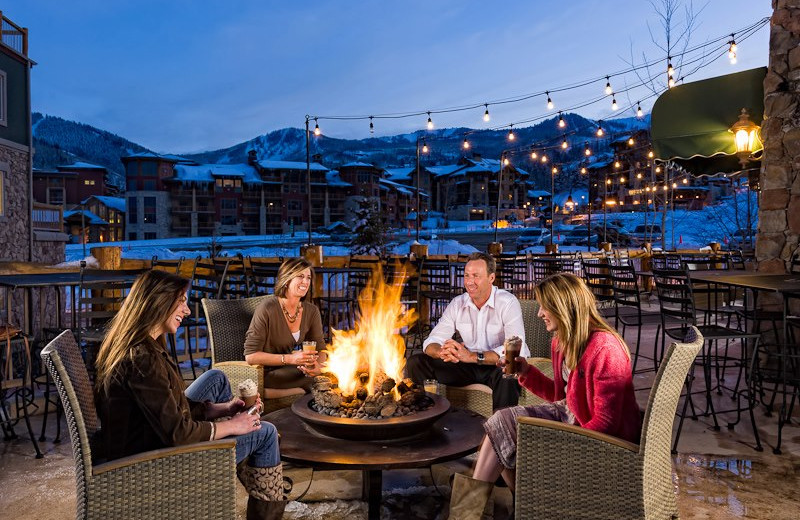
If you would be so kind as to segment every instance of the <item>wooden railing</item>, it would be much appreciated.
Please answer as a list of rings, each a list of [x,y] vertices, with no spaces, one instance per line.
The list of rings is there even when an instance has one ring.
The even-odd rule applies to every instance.
[[[6,17],[2,15],[2,11],[0,11],[0,17],[2,20],[2,26],[0,32],[0,41],[7,46],[17,52],[27,57],[28,53],[28,32],[27,28],[19,27]]]
[[[63,219],[62,206],[34,202],[33,206],[32,223],[33,230],[63,232]]]

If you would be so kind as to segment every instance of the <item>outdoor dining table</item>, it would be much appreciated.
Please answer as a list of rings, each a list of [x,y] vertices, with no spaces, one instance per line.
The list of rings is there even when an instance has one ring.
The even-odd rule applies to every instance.
[[[273,424],[281,434],[280,452],[282,460],[316,469],[361,470],[363,475],[362,499],[368,501],[368,519],[379,520],[382,489],[382,471],[393,469],[427,468],[435,464],[457,459],[476,452],[482,441],[484,433],[482,425],[484,418],[476,413],[460,409],[451,409],[425,432],[412,432],[412,436],[395,440],[349,440],[326,436],[314,431],[289,408],[284,408],[264,416],[265,420]],[[363,428],[369,428],[368,419]]]
[[[82,284],[110,282],[131,282],[143,271],[139,270],[104,270],[86,269],[83,273],[83,280],[79,271],[41,273],[25,273],[0,275],[0,287],[6,288],[6,299],[7,323],[11,323],[12,297],[13,291],[24,288],[24,319],[23,330],[30,335],[32,331],[32,304],[31,291],[36,288],[55,288],[56,300],[56,328],[62,328],[61,315],[62,301],[61,288],[70,287],[73,292],[72,299],[73,303],[75,299],[74,291]],[[72,327],[75,327],[75,313],[72,317]]]
[[[789,354],[788,329],[787,318],[789,314],[789,300],[793,298],[800,298],[800,274],[767,274],[758,272],[726,271],[689,271],[689,276],[692,281],[730,286],[758,292],[771,293],[780,295],[782,299],[782,338],[777,340],[778,355],[780,360],[780,379],[784,389],[782,393],[782,404],[779,416],[778,435],[776,447],[772,450],[776,453],[780,452],[782,426],[789,420],[785,389],[789,380],[787,372],[787,358]],[[746,290],[744,304],[747,309]]]

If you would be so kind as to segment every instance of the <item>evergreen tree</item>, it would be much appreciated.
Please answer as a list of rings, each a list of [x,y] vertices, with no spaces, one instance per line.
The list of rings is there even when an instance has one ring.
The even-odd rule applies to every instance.
[[[368,255],[378,255],[382,254],[385,243],[385,236],[387,229],[381,217],[377,202],[376,200],[369,198],[362,198],[358,203],[358,207],[355,211],[355,236],[350,245],[353,254]]]

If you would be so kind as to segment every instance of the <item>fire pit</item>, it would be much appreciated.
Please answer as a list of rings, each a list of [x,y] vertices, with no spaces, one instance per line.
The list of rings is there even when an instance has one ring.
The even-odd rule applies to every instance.
[[[450,409],[450,403],[443,397],[429,394],[434,403],[430,408],[408,415],[397,417],[370,419],[352,418],[324,415],[312,409],[313,395],[306,395],[296,400],[290,409],[310,427],[321,434],[342,439],[357,440],[398,440],[425,434],[430,426]]]

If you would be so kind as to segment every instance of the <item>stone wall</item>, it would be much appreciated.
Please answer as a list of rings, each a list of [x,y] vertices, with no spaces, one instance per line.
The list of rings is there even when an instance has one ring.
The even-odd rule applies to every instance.
[[[756,256],[759,263],[759,271],[770,273],[780,273],[786,271],[792,255],[798,248],[800,233],[800,0],[773,0],[773,13],[771,24],[768,73],[764,81],[764,121],[762,125],[762,138],[764,145],[761,173],[761,189],[759,211],[759,226],[756,245]]]
[[[30,214],[28,203],[29,196],[28,167],[28,152],[11,146],[0,145],[0,167],[3,171],[5,192],[4,197],[6,205],[4,215],[0,216],[0,260],[15,261],[29,261],[29,250],[30,228],[29,222]]]

